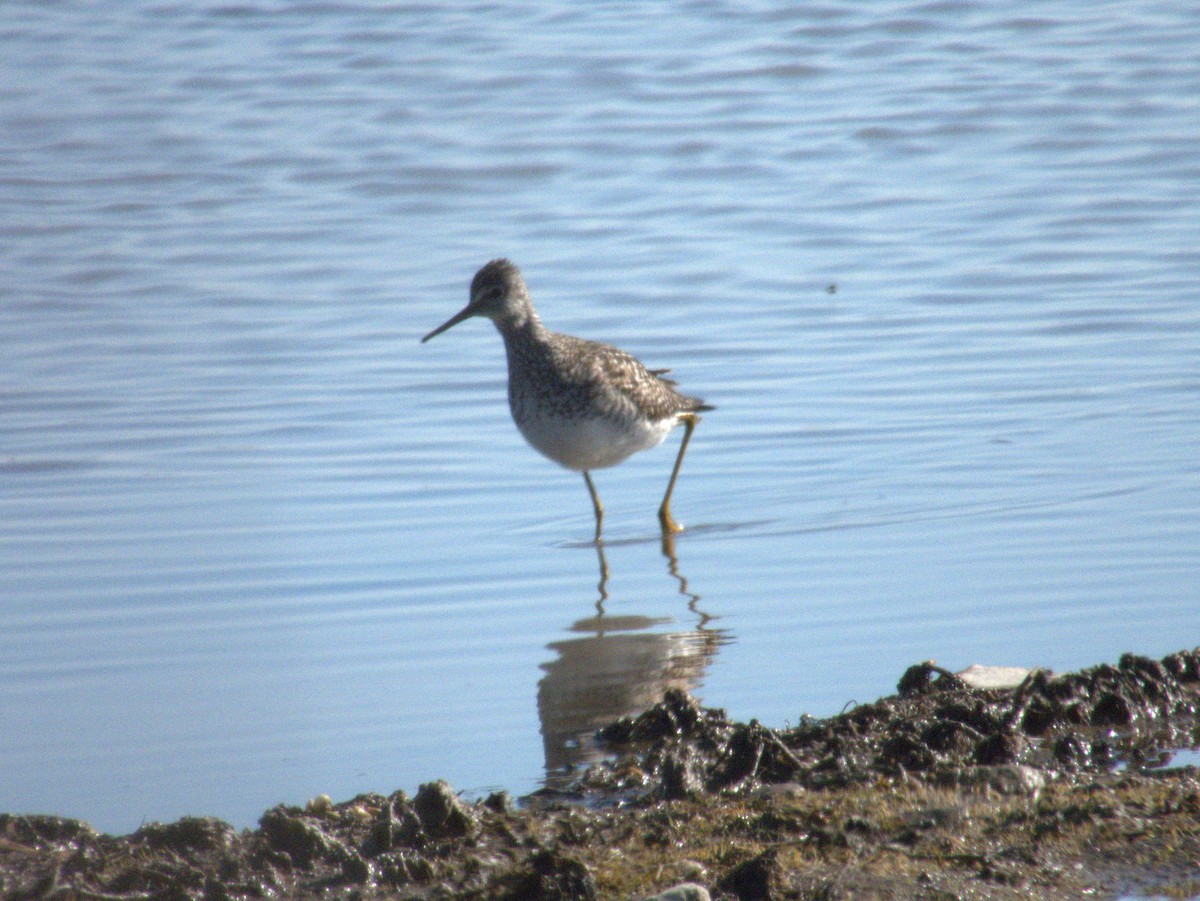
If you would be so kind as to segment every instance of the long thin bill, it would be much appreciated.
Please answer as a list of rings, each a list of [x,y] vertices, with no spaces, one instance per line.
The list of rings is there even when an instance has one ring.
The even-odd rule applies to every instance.
[[[434,337],[451,328],[466,319],[474,315],[474,311],[469,304],[468,306],[422,338],[420,343],[425,343]]]

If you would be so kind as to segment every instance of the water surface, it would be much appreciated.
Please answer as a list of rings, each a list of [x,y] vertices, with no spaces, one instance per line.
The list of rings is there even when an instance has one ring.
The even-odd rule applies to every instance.
[[[563,5],[178,4],[146,1],[119,5],[5,3],[0,23],[0,753],[0,809],[80,816],[111,832],[186,814],[214,814],[244,826],[274,802],[406,788],[439,776],[468,791],[529,791],[590,758],[592,727],[679,684],[734,715],[777,725],[887,693],[912,661],[1081,667],[1131,650],[1156,656],[1199,642],[1200,446],[1200,14],[1175,4],[1001,6],[969,2],[588,8]],[[417,339],[461,307],[474,269],[499,254],[519,262],[549,326],[622,345],[718,407],[697,429],[672,506],[689,529],[664,556],[654,515],[678,441],[595,476],[607,508],[604,585],[583,481],[526,448],[506,413],[503,346],[489,324],[476,319],[422,347]]]

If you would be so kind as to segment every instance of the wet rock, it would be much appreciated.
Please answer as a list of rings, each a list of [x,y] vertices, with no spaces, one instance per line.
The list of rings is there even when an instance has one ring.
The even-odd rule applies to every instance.
[[[972,756],[975,763],[984,766],[991,766],[1015,763],[1018,759],[1021,748],[1021,742],[1018,734],[998,732],[979,741],[975,746]]]
[[[234,901],[234,897],[230,892],[224,882],[213,876],[208,876],[205,881],[203,891],[203,901]]]
[[[485,807],[496,813],[507,816],[512,814],[516,809],[512,797],[508,791],[501,790],[501,791],[491,793],[483,802]]]
[[[447,782],[441,780],[421,785],[412,803],[412,807],[425,833],[432,838],[461,838],[476,832],[476,823],[469,809],[457,796]]]
[[[1090,759],[1094,768],[1103,769],[1107,769],[1115,764],[1115,757],[1112,746],[1107,740],[1099,739],[1092,742],[1090,748]]]
[[[402,851],[380,855],[372,861],[378,882],[385,886],[397,888],[412,884],[421,885],[430,884],[435,878],[436,874],[430,862],[412,851]]]
[[[962,723],[952,721],[940,720],[927,726],[922,730],[921,739],[925,746],[938,753],[953,753],[962,754],[974,746],[974,740]]]
[[[1065,735],[1056,739],[1052,746],[1052,753],[1057,764],[1067,772],[1072,772],[1081,767],[1085,766],[1089,763],[1090,753],[1089,748],[1078,735]]]
[[[597,897],[595,882],[588,868],[576,858],[551,850],[543,849],[530,857],[525,871],[517,875],[502,897],[518,901],[591,901]]]
[[[957,675],[938,666],[932,661],[927,661],[908,668],[899,681],[897,689],[902,698],[925,694],[934,691],[954,690],[964,688],[966,684]]]
[[[228,824],[214,818],[185,817],[176,822],[168,824],[148,823],[132,835],[133,841],[141,841],[152,847],[170,849],[178,852],[219,850],[229,848],[235,832]]]
[[[370,857],[391,851],[396,843],[399,824],[394,812],[393,800],[389,799],[380,806],[370,833],[367,839],[362,846],[363,853]],[[403,804],[405,799],[401,798],[399,803]]]
[[[602,742],[613,744],[660,741],[672,737],[691,736],[701,731],[706,719],[716,715],[723,719],[723,711],[704,711],[695,699],[679,689],[671,689],[664,693],[662,701],[632,719],[625,717],[599,730],[597,736]]]
[[[432,839],[426,832],[406,793],[399,790],[387,799],[380,798],[375,804],[376,810],[373,818],[363,820],[370,824],[369,832],[359,847],[361,852],[369,858],[403,847],[420,849],[425,847]]]
[[[1042,736],[1057,722],[1061,719],[1061,705],[1052,706],[1041,698],[1033,700],[1026,706],[1021,718],[1021,728],[1024,733],[1031,736]]]
[[[332,797],[327,794],[320,794],[309,800],[305,806],[305,812],[317,816],[323,816],[331,813],[334,809],[334,803]]]
[[[44,815],[22,815],[0,814],[0,836],[24,845],[38,846],[46,844],[60,844],[95,838],[98,834],[87,824],[78,820]]]
[[[935,715],[943,719],[951,720],[969,728],[977,735],[984,735],[1010,728],[1012,718],[1006,712],[1002,713],[998,705],[988,702],[993,698],[1000,697],[1000,694],[986,694],[968,689],[956,696],[965,700],[953,700],[939,704]]]
[[[1092,709],[1091,718],[1092,725],[1100,727],[1115,726],[1127,726],[1132,722],[1133,716],[1128,702],[1120,695],[1110,692],[1106,692],[1100,698]]]
[[[1166,671],[1160,662],[1147,657],[1126,653],[1119,658],[1118,667],[1123,673],[1135,674],[1152,683],[1162,683],[1166,676]]]
[[[1164,670],[1173,678],[1182,683],[1193,683],[1200,682],[1200,650],[1190,652],[1181,651],[1164,657],[1162,661]]]
[[[898,769],[906,771],[923,771],[932,767],[936,761],[936,757],[932,750],[917,737],[906,733],[899,733],[887,737],[881,743],[879,759],[889,769]]]
[[[340,865],[342,878],[346,883],[361,885],[368,883],[371,879],[371,867],[362,857],[352,850],[347,849],[341,858]]]
[[[691,749],[684,747],[668,753],[660,766],[660,794],[666,800],[681,800],[698,796],[704,791],[704,785],[700,772],[700,764],[695,754]]]
[[[707,889],[697,883],[682,883],[645,899],[645,901],[711,901],[711,897]]]
[[[741,901],[768,901],[773,897],[772,888],[777,881],[775,855],[773,851],[767,851],[734,867],[719,883],[719,888],[724,892],[732,893]]]
[[[294,866],[304,868],[311,867],[314,862],[327,856],[330,850],[330,843],[320,827],[307,821],[293,809],[280,805],[264,813],[259,822],[264,836],[272,850],[286,855]]]
[[[761,726],[754,722],[749,724],[736,726],[724,748],[721,761],[708,781],[709,791],[716,791],[732,786],[738,785],[755,774],[762,756],[764,747],[764,740]]]

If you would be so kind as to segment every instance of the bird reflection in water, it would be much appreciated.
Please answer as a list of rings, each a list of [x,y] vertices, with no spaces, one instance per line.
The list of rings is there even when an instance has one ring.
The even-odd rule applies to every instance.
[[[673,536],[664,536],[663,551],[669,574],[678,581],[678,592],[687,599],[687,609],[695,621],[691,629],[680,631],[661,631],[673,618],[607,614],[604,609],[610,572],[602,541],[594,542],[600,569],[597,615],[575,622],[569,630],[585,635],[549,644],[556,657],[541,666],[545,673],[539,684],[538,707],[544,747],[547,789],[563,789],[578,770],[606,756],[595,740],[595,730],[623,716],[636,715],[659,701],[667,690],[675,687],[693,693],[721,645],[731,641],[727,631],[708,627],[713,617],[699,608],[700,596],[690,591],[676,555]]]

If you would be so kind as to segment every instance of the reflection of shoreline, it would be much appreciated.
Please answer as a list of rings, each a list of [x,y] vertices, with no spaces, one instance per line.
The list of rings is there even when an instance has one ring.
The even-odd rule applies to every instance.
[[[558,656],[542,666],[546,674],[538,685],[538,709],[541,722],[548,784],[553,787],[554,781],[568,770],[586,765],[605,756],[595,745],[594,732],[619,717],[636,714],[658,702],[668,688],[680,688],[692,694],[720,644],[727,640],[716,630],[699,630],[669,633],[613,631],[623,628],[643,629],[655,622],[645,618],[622,618],[641,621],[637,624],[599,623],[612,619],[601,615],[574,628],[596,628],[595,636],[554,642],[548,646]]]
[[[548,644],[556,657],[541,666],[545,673],[538,686],[538,709],[544,746],[547,787],[554,788],[574,771],[606,756],[595,744],[595,730],[623,716],[634,715],[657,703],[668,689],[677,688],[693,694],[719,647],[730,640],[725,631],[705,628],[712,617],[696,609],[700,596],[688,591],[687,580],[680,574],[673,541],[663,540],[663,551],[669,562],[669,572],[679,583],[679,593],[688,599],[687,608],[699,620],[696,629],[672,632],[650,631],[671,621],[639,616],[610,617],[604,612],[609,572],[602,541],[595,544],[600,567],[599,598],[596,602],[597,615],[573,624],[570,631],[589,634]]]

